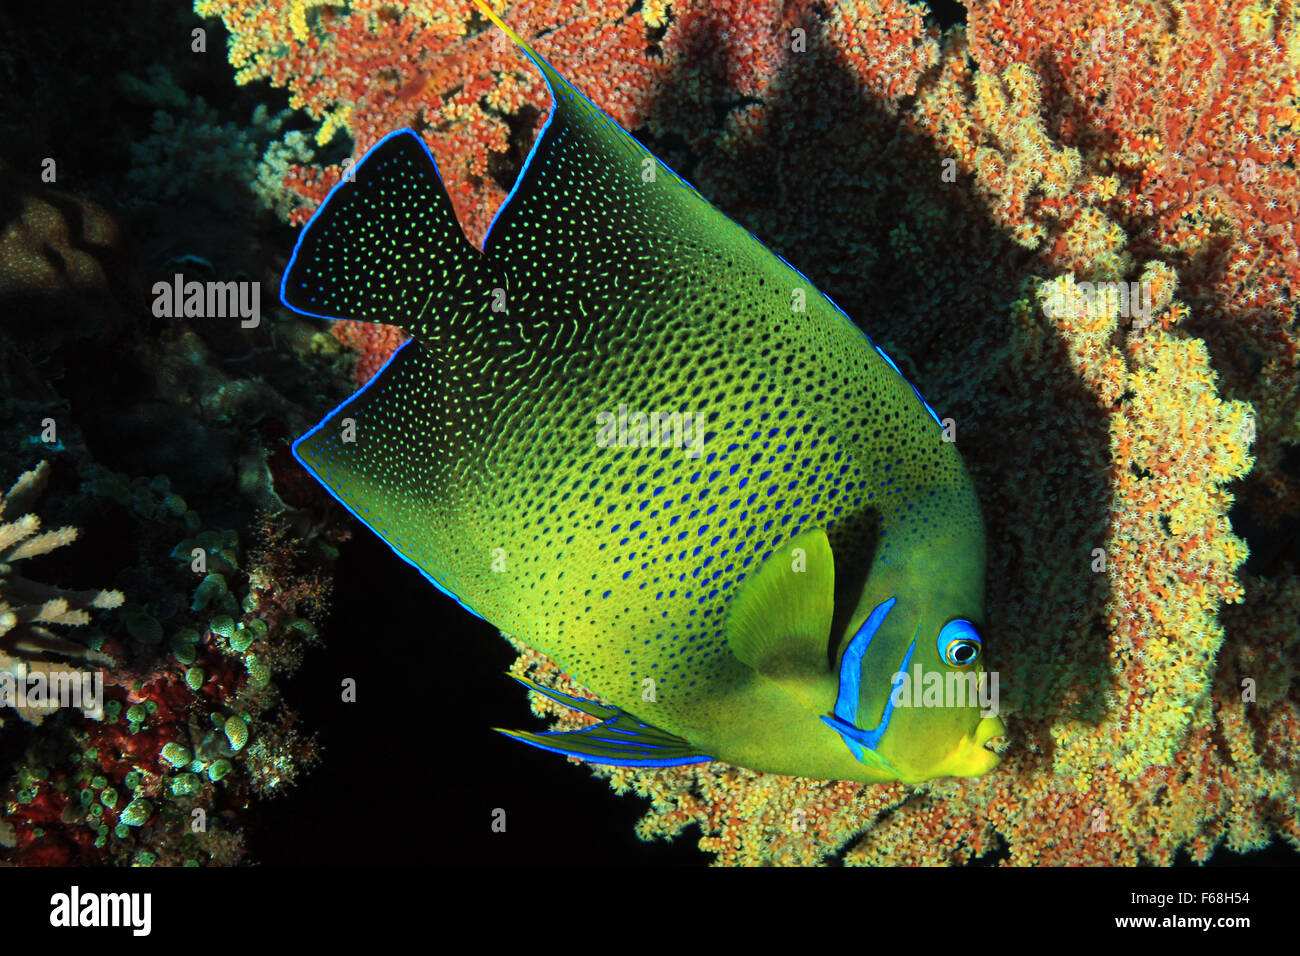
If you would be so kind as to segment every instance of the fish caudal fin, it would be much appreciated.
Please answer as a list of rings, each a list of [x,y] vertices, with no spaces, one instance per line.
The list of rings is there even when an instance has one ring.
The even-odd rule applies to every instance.
[[[534,747],[599,764],[646,767],[673,766],[711,761],[712,757],[697,750],[688,741],[641,722],[619,709],[601,705],[546,688],[526,679],[515,678],[526,687],[562,704],[598,718],[603,718],[602,723],[578,731],[564,732],[534,733],[496,728],[499,732]]]
[[[492,311],[494,302],[504,301],[504,279],[491,262],[465,238],[432,156],[422,139],[411,130],[399,130],[380,140],[334,188],[301,233],[281,283],[281,300],[294,311],[318,317],[370,321],[400,326],[420,342],[428,344],[443,327],[459,318]]]

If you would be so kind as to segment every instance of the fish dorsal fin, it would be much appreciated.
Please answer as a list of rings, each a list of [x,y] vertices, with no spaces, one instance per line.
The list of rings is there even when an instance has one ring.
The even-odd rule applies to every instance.
[[[574,697],[542,686],[523,678],[515,678],[526,687],[564,705],[601,719],[602,723],[578,731],[537,733],[496,729],[507,736],[538,748],[582,759],[592,763],[644,767],[663,767],[711,761],[711,757],[698,750],[688,741],[642,722],[621,710]]]
[[[499,208],[484,243],[485,252],[518,280],[516,295],[533,295],[532,309],[608,324],[629,322],[634,305],[661,314],[682,307],[683,298],[711,276],[717,278],[729,271],[765,270],[770,282],[781,275],[796,283],[796,273],[733,220],[723,214],[573,86],[481,2],[478,6],[517,43],[543,74],[552,95],[552,109],[506,202]]]
[[[505,280],[495,265],[465,238],[432,156],[422,139],[410,130],[398,130],[377,143],[333,189],[301,233],[281,283],[281,299],[293,310],[319,317],[397,324],[422,343],[446,337],[453,322],[463,327],[469,319],[488,317],[495,298],[503,299]]]
[[[933,421],[943,428],[938,414],[902,374],[895,362],[801,273],[723,213],[581,93],[481,0],[474,0],[485,16],[505,32],[541,71],[552,94],[553,108],[508,198],[497,211],[483,248],[516,283],[512,297],[530,297],[533,310],[574,317],[580,327],[594,324],[630,325],[643,315],[671,315],[690,299],[703,314],[720,314],[737,307],[737,292],[749,293],[745,307],[752,315],[791,307],[791,295],[800,294],[800,313],[816,314],[863,338],[911,391]],[[553,334],[571,335],[568,329],[554,328]]]
[[[799,535],[771,554],[755,573],[745,580],[732,600],[725,629],[728,646],[739,660],[761,673],[774,678],[823,674],[827,669],[827,651],[834,606],[834,559],[825,530],[813,529]]]

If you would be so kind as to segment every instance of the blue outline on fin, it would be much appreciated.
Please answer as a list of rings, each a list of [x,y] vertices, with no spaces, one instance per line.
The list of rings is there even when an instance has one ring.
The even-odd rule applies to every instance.
[[[636,741],[631,738],[637,735],[637,731],[615,727],[617,721],[625,719],[667,737],[672,735],[645,724],[621,709],[586,699],[574,697],[565,693],[510,674],[529,690],[539,693],[562,705],[593,716],[599,716],[601,711],[611,715],[599,723],[576,731],[551,731],[534,734],[500,729],[495,730],[505,736],[538,749],[600,765],[643,767],[670,767],[714,761],[713,757],[701,754],[678,757],[607,757],[550,745],[533,738],[552,737],[593,740],[630,749],[662,750],[667,745]],[[623,738],[599,736],[607,731],[626,734]],[[688,746],[692,746],[689,741],[676,738]]]
[[[330,485],[321,479],[315,468],[303,459],[299,452],[299,446],[324,428],[327,423],[345,407],[363,395],[387,370],[403,350],[414,344],[414,339],[410,339],[399,346],[384,364],[359,390],[339,404],[315,425],[291,444],[291,452],[300,465],[337,501],[355,518],[360,522],[407,564],[412,566],[441,592],[454,600],[472,615],[481,619],[486,619],[437,580],[426,570],[388,541],[374,526],[338,495]]]
[[[587,763],[602,765],[640,767],[671,767],[711,762],[715,759],[706,755],[690,757],[656,759],[652,758],[626,758],[600,757],[545,744],[537,741],[517,736],[510,731],[498,730],[503,735],[537,749],[577,759]],[[555,731],[542,733],[535,736],[546,736],[572,734],[582,734],[586,731],[574,731],[566,732]],[[609,718],[610,720],[589,728],[595,730],[618,718]]]
[[[495,212],[485,235],[482,249],[486,253],[488,241],[500,217],[525,180],[532,161],[560,109],[560,100],[542,63],[562,78],[570,90],[588,104],[601,116],[635,142],[663,168],[673,175],[682,185],[713,208],[717,209],[690,183],[653,152],[637,141],[602,109],[571,83],[540,54],[528,46],[516,45],[537,67],[552,98],[553,106],[546,120],[534,141],[511,190]],[[785,257],[768,246],[743,225],[736,223],[767,251],[775,256],[827,301],[849,327],[864,337],[870,346],[880,355],[912,390],[930,416],[942,430],[943,425],[933,407],[923,398],[914,384],[904,377],[890,357],[874,343],[869,334],[852,320],[842,308]]]
[[[582,712],[592,716],[598,716],[597,711],[612,711],[618,709],[588,698],[578,698],[556,689],[544,686],[529,679],[523,679],[511,673],[510,677],[518,682],[527,690],[539,693],[562,705]]]
[[[337,321],[339,317],[310,312],[291,305],[286,298],[287,280],[295,265],[305,237],[338,191],[346,185],[355,185],[357,173],[372,155],[391,139],[405,135],[412,137],[424,151],[439,183],[445,188],[437,162],[425,140],[411,128],[403,127],[387,134],[371,146],[356,164],[335,184],[300,231],[281,279],[279,293],[280,303],[294,313],[324,320]],[[379,370],[358,390],[333,409],[314,426],[291,444],[291,451],[295,459],[332,497],[390,548],[402,560],[416,569],[441,592],[450,597],[477,618],[482,616],[391,543],[335,492],[299,454],[299,445],[318,432],[345,406],[356,401],[379,379],[402,350],[412,343],[408,340],[394,352]],[[530,46],[521,46],[521,51],[537,66],[553,102],[552,109],[534,141],[511,190],[495,212],[484,237],[482,248],[485,254],[489,240],[498,221],[526,179],[532,161],[561,108],[561,100],[542,63],[563,79],[563,75]],[[751,236],[823,297],[847,325],[863,337],[907,383],[935,422],[943,426],[934,410],[883,351],[876,346],[867,332],[853,321],[831,298],[780,254],[763,243],[751,231],[746,230]],[[631,139],[635,140],[601,108],[565,79],[566,86],[601,116]],[[695,187],[647,148],[645,152],[676,178],[681,185],[708,203]]]
[[[437,162],[425,141],[412,129],[404,127],[387,134],[369,148],[358,162],[331,189],[298,234],[291,256],[283,272],[279,292],[280,302],[291,311],[305,316],[339,322],[339,317],[310,312],[290,305],[286,298],[287,279],[295,264],[303,241],[316,221],[328,206],[335,194],[346,184],[356,185],[356,174],[372,155],[390,140],[403,135],[409,135],[420,145],[429,160],[439,184],[446,190]],[[359,395],[375,380],[373,376],[354,396]]]
[[[292,442],[291,451],[295,459],[326,491],[402,560],[413,567],[441,592],[454,600],[474,616],[483,619],[481,615],[438,581],[426,570],[388,541],[375,527],[339,496],[331,486],[322,479],[316,469],[302,458],[299,452],[299,446],[318,432],[346,406],[356,401],[372,386],[376,383],[403,350],[412,344],[413,338],[398,347],[378,371],[359,389],[334,408],[305,433]],[[287,302],[285,294],[288,278],[295,264],[303,242],[313,225],[326,209],[334,196],[345,184],[355,185],[356,174],[370,157],[388,141],[402,135],[409,135],[421,146],[429,160],[440,184],[442,184],[440,170],[427,144],[414,130],[403,128],[389,133],[374,144],[350,170],[351,181],[346,175],[336,183],[299,233],[290,259],[284,270],[280,286],[280,302],[290,311],[311,317],[337,321],[337,317],[317,314],[294,307]]]

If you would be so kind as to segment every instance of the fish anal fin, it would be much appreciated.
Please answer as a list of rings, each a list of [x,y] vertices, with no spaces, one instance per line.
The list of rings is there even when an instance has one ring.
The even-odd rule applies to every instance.
[[[732,601],[724,631],[728,645],[737,658],[760,673],[773,678],[817,676],[826,673],[827,650],[834,607],[834,559],[826,533],[821,528],[803,532],[772,553],[757,570],[744,581]]]
[[[576,731],[536,733],[495,728],[500,733],[537,748],[599,764],[645,767],[664,767],[711,761],[713,758],[694,747],[689,741],[644,723],[624,711],[555,691],[523,678],[515,677],[526,687],[555,701],[593,716],[606,718],[599,724]]]

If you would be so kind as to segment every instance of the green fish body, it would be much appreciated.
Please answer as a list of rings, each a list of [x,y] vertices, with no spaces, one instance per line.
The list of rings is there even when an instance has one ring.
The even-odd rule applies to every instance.
[[[333,191],[300,236],[281,288],[287,306],[310,315],[398,324],[413,337],[371,381],[293,446],[299,461],[360,520],[467,609],[550,656],[611,707],[534,688],[605,720],[590,730],[568,734],[511,733],[525,742],[598,762],[650,766],[716,759],[760,771],[871,782],[984,773],[998,762],[986,744],[1004,731],[973,702],[924,706],[890,701],[897,671],[981,681],[978,630],[983,621],[984,535],[978,504],[954,443],[946,441],[937,416],[871,341],[802,275],[710,204],[579,93],[498,20],[542,71],[554,96],[554,110],[480,251],[465,241],[426,145],[405,129],[382,139]]]

